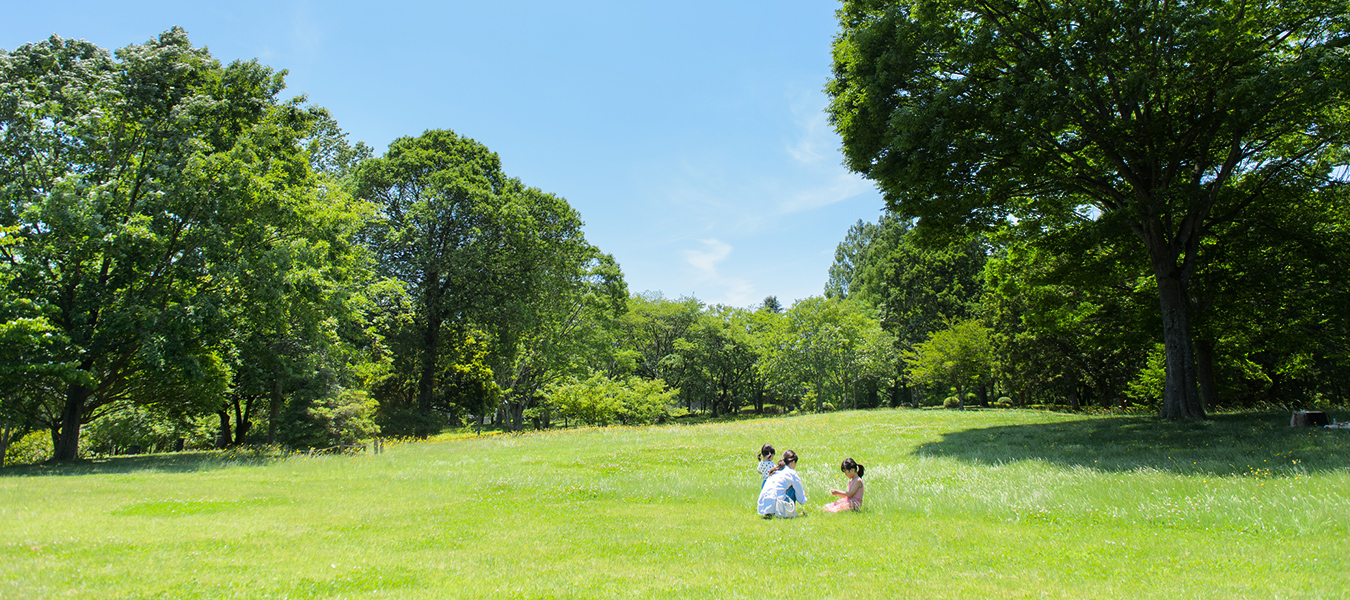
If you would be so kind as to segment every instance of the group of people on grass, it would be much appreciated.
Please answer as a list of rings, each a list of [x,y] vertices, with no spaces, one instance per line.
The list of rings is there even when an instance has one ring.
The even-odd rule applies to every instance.
[[[757,469],[762,479],[762,487],[757,503],[757,513],[766,519],[777,517],[790,518],[798,515],[797,505],[805,504],[807,499],[802,482],[795,469],[799,456],[792,450],[783,451],[781,460],[775,463],[773,459],[776,451],[771,445],[765,444],[758,455],[759,463]],[[845,459],[841,465],[841,470],[848,479],[846,490],[831,489],[830,493],[839,499],[824,506],[825,511],[835,513],[847,510],[859,510],[862,506],[864,487],[862,479],[865,467],[850,457]]]

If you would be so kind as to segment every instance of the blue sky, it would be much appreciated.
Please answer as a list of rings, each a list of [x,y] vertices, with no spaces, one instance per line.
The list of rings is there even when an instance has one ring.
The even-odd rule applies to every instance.
[[[485,144],[501,156],[505,171],[529,185],[563,196],[582,214],[588,241],[617,257],[632,292],[658,291],[670,297],[693,295],[706,302],[750,307],[775,294],[785,305],[822,292],[836,244],[857,219],[875,220],[884,203],[873,185],[842,168],[838,139],[823,115],[837,2],[833,0],[615,1],[478,1],[349,3],[278,0],[267,2],[107,2],[11,3],[0,26],[0,47],[9,49],[53,35],[87,39],[109,50],[144,41],[175,25],[185,28],[196,46],[207,46],[220,60],[253,59],[287,72],[288,91],[329,109],[347,133],[382,152],[394,138],[444,127]]]

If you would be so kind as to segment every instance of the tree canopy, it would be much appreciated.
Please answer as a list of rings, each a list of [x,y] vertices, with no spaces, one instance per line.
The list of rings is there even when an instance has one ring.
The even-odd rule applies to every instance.
[[[1047,2],[848,0],[839,12],[841,30],[834,45],[834,76],[828,87],[831,120],[842,136],[847,165],[879,183],[893,211],[932,227],[991,226],[1013,220],[1029,228],[1131,232],[1148,253],[1158,292],[1168,361],[1164,414],[1170,418],[1204,418],[1193,352],[1189,283],[1204,267],[1201,246],[1216,241],[1213,230],[1262,202],[1295,203],[1310,192],[1338,184],[1335,169],[1345,164],[1347,71],[1347,5],[1337,1]]]

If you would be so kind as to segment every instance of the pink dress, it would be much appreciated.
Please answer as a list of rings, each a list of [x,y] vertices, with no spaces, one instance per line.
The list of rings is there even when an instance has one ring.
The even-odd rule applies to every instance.
[[[824,506],[824,510],[831,513],[835,513],[847,510],[859,510],[862,506],[864,491],[864,486],[861,478],[854,478],[850,480],[848,488],[846,491],[850,496],[840,498],[833,502]]]

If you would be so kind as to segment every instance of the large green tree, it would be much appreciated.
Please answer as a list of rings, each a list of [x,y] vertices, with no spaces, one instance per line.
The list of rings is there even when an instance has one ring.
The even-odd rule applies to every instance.
[[[847,0],[839,13],[841,29],[834,46],[834,77],[828,86],[831,120],[841,135],[849,167],[878,182],[893,210],[932,225],[992,225],[1012,217],[1024,221],[1071,216],[1131,231],[1147,254],[1156,283],[1166,352],[1167,381],[1162,414],[1168,418],[1204,418],[1192,347],[1189,283],[1203,267],[1200,249],[1217,226],[1291,188],[1318,189],[1344,161],[1347,72],[1347,4],[1338,0],[1183,1]]]
[[[534,407],[538,393],[547,385],[568,376],[582,377],[592,372],[603,372],[615,377],[632,372],[632,360],[618,351],[618,320],[627,310],[628,291],[619,267],[612,257],[587,244],[576,228],[580,221],[555,221],[566,226],[566,235],[539,235],[534,239],[537,255],[532,261],[533,284],[517,296],[517,310],[505,314],[495,331],[509,331],[510,345],[499,344],[499,350],[505,351],[499,367],[498,385],[509,391],[506,398],[514,430],[522,429],[524,412]],[[558,209],[567,206],[560,198],[552,197],[562,205],[552,205]],[[546,413],[540,425],[548,421]]]
[[[358,194],[378,206],[378,217],[368,233],[368,243],[375,253],[378,273],[401,283],[412,300],[415,313],[417,408],[424,416],[432,412],[443,331],[446,326],[466,327],[469,314],[484,309],[499,274],[492,256],[500,240],[506,239],[503,206],[507,200],[508,179],[501,171],[499,158],[483,145],[447,130],[431,130],[417,137],[404,137],[394,140],[385,156],[365,162],[360,168]]]
[[[36,304],[63,339],[59,361],[71,364],[72,373],[62,391],[55,459],[76,458],[81,427],[119,399],[136,399],[208,405],[228,373],[220,356],[222,289],[241,252],[268,237],[272,224],[288,222],[294,197],[309,186],[309,169],[299,144],[313,118],[299,100],[282,101],[283,75],[253,61],[221,65],[204,48],[193,48],[182,29],[173,29],[147,42],[118,50],[115,57],[90,43],[56,37],[0,54],[0,224],[21,239],[0,261],[14,287]]]
[[[419,136],[395,139],[385,156],[363,162],[356,172],[357,195],[377,205],[377,216],[366,234],[380,274],[400,284],[414,314],[399,327],[415,339],[401,347],[415,353],[416,409],[425,417],[441,404],[437,376],[443,369],[443,335],[466,341],[477,331],[487,335],[491,349],[488,362],[498,387],[507,394],[516,424],[546,378],[541,371],[553,364],[556,353],[540,346],[552,342],[547,334],[563,332],[578,323],[572,318],[597,273],[618,276],[617,266],[584,241],[579,216],[563,198],[527,186],[503,173],[499,157],[482,144],[447,130],[430,130]],[[408,365],[407,356],[394,362]],[[615,268],[599,269],[600,262]]]

